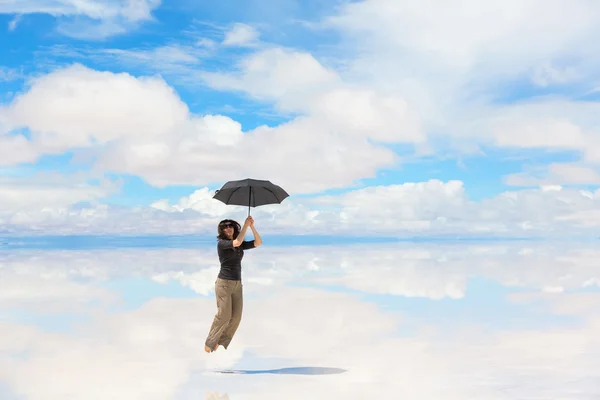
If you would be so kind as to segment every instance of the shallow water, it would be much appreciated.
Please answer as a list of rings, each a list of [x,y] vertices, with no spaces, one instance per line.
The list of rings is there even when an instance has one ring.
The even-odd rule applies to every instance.
[[[244,317],[230,348],[206,355],[202,347],[216,308],[213,287],[218,268],[214,246],[202,245],[197,248],[135,247],[71,249],[15,248],[0,251],[0,396],[3,400],[110,399],[118,400],[151,399],[364,399],[379,396],[418,399],[590,399],[600,397],[600,250],[592,244],[528,242],[440,243],[382,243],[321,246],[266,246],[247,252],[244,261]]]

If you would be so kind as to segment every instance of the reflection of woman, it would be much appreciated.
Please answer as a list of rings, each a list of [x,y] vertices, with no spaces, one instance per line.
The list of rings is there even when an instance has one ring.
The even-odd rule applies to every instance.
[[[220,396],[218,392],[213,393],[215,394],[207,393],[206,396],[206,400],[229,400],[229,398],[228,394],[221,395]]]
[[[205,352],[215,352],[219,345],[227,349],[240,323],[243,306],[243,286],[241,280],[241,261],[244,255],[244,250],[255,248],[262,244],[262,240],[255,228],[253,218],[248,216],[242,229],[236,221],[227,219],[220,222],[218,226],[218,239],[217,250],[221,266],[219,274],[215,283],[215,292],[217,304],[217,311],[205,343]],[[243,241],[248,227],[252,230],[254,237],[253,241]]]

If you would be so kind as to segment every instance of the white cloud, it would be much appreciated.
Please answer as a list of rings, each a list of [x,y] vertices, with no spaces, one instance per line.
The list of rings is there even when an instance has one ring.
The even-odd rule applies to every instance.
[[[37,161],[39,154],[32,146],[30,142],[22,135],[6,135],[2,136],[0,133],[0,166],[7,166]],[[2,118],[0,113],[0,123]]]
[[[58,18],[67,17],[73,17],[77,18],[84,17],[88,19],[83,22],[66,22],[59,25],[59,31],[70,36],[84,38],[91,38],[104,37],[123,33],[134,24],[152,19],[152,11],[161,4],[161,0],[105,0],[101,1],[95,0],[4,0],[0,5],[0,13],[7,14],[17,14],[21,16],[29,14],[48,14]]]
[[[263,234],[306,234],[380,236],[451,236],[556,237],[560,236],[583,237],[594,235],[594,227],[600,219],[600,193],[557,186],[558,190],[548,190],[548,186],[515,191],[507,191],[493,197],[479,201],[470,200],[461,181],[431,181],[355,189],[335,196],[322,196],[305,199],[290,197],[281,204],[258,207],[251,212]],[[65,192],[64,204],[46,207],[38,201],[19,206],[19,214],[5,213],[2,227],[5,231],[27,233],[131,233],[184,234],[189,233],[212,236],[219,220],[225,217],[232,217],[242,221],[247,213],[247,207],[227,206],[212,198],[214,192],[206,188],[200,189],[176,202],[158,200],[146,207],[118,207],[103,205],[96,202],[108,193],[105,189],[84,185],[77,191]],[[91,205],[77,205],[75,201],[92,201]],[[38,198],[45,198],[45,192],[38,187]],[[67,199],[70,195],[77,195],[71,201]],[[17,214],[27,218],[16,218]]]
[[[572,163],[552,163],[547,166],[539,167],[542,176],[536,175],[532,172],[527,172],[512,174],[505,177],[505,183],[509,185],[518,186],[540,186],[563,185],[600,185],[600,174],[596,168]]]
[[[284,112],[300,113],[321,126],[325,126],[348,139],[365,137],[378,141],[397,143],[419,143],[424,141],[425,137],[420,125],[420,118],[406,101],[395,93],[375,90],[368,87],[346,83],[340,75],[332,69],[325,66],[308,53],[279,48],[274,48],[259,51],[240,61],[237,71],[230,74],[216,73],[206,73],[202,75],[210,86],[217,89],[241,91],[259,100],[274,102],[277,109]]]
[[[117,74],[93,71],[80,65],[75,65],[32,80],[28,91],[16,97],[9,106],[1,110],[9,124],[9,129],[28,128],[37,143],[58,153],[70,148],[90,145],[94,143],[103,144],[125,136],[136,136],[150,139],[166,133],[184,123],[188,115],[188,108],[165,82],[156,78],[138,79],[126,73]]]
[[[259,37],[259,32],[253,27],[249,25],[241,23],[235,23],[229,31],[226,32],[222,44],[228,46],[244,46],[253,45]]]
[[[365,148],[365,161],[381,157],[381,162],[362,165],[353,177],[334,174],[333,187],[341,187],[361,178],[374,176],[376,169],[396,166],[397,159],[383,148],[375,148],[365,141],[413,144],[417,151],[432,149],[443,151],[446,143],[463,153],[479,145],[507,148],[548,148],[582,152],[585,161],[592,163],[600,161],[598,135],[600,113],[596,104],[553,99],[542,99],[510,106],[499,105],[496,98],[511,95],[497,90],[503,86],[512,87],[529,76],[535,85],[547,85],[584,82],[595,74],[600,61],[594,54],[588,38],[599,34],[595,21],[600,14],[598,7],[583,0],[569,3],[569,19],[562,18],[564,10],[556,4],[545,6],[538,0],[518,1],[512,0],[495,7],[483,6],[472,0],[462,0],[457,7],[428,2],[416,6],[407,1],[370,0],[346,4],[340,8],[338,14],[326,19],[324,26],[337,29],[342,35],[342,43],[352,43],[354,52],[349,53],[337,70],[311,53],[275,47],[262,48],[240,60],[232,71],[221,73],[198,72],[194,62],[198,55],[192,49],[174,46],[164,46],[152,51],[133,52],[112,50],[113,55],[138,63],[159,64],[152,61],[162,57],[170,62],[153,68],[180,79],[203,81],[215,89],[239,91],[259,101],[272,103],[278,112],[302,115],[290,123],[269,129],[278,145],[289,142],[289,135],[299,136],[309,129],[325,137],[326,143],[337,149],[355,139],[360,141],[356,147]],[[192,162],[186,161],[170,168],[156,166],[152,177],[147,176],[138,165],[118,167],[127,173],[141,174],[157,185],[165,185],[172,175],[175,183],[201,184],[175,172],[189,168]],[[281,157],[271,156],[269,167],[283,160],[304,156],[322,160],[319,169],[335,170],[337,158],[309,150],[297,152],[281,148]],[[309,184],[299,183],[300,191],[315,191],[327,187],[331,182]],[[257,147],[268,145],[273,139],[261,128],[255,131],[270,141],[256,140]],[[289,175],[280,178],[293,185],[303,173]],[[254,32],[247,25],[237,24],[232,32]],[[345,162],[355,156],[359,152],[353,148],[341,159]],[[187,160],[190,156],[178,153],[176,159]],[[263,168],[257,166],[251,173],[263,173]],[[165,176],[155,176],[160,167]],[[247,135],[252,143],[255,135]],[[131,151],[124,145],[123,153]]]
[[[417,5],[404,1],[371,0],[346,4],[327,24],[358,45],[340,69],[308,52],[272,47],[244,56],[230,72],[202,73],[195,70],[199,55],[186,46],[165,45],[148,51],[110,50],[111,56],[133,63],[153,63],[164,58],[167,72],[190,71],[189,76],[220,90],[232,90],[273,105],[278,112],[296,116],[278,126],[260,126],[248,132],[239,122],[221,115],[195,115],[163,79],[96,71],[77,65],[37,78],[26,91],[0,110],[0,161],[5,165],[36,161],[40,155],[85,148],[97,171],[133,174],[159,187],[176,184],[203,186],[248,176],[273,180],[294,195],[352,186],[360,179],[375,177],[380,169],[396,167],[402,159],[381,144],[407,144],[417,149],[443,150],[447,138],[455,149],[472,149],[482,145],[508,149],[531,148],[581,152],[583,163],[551,166],[546,179],[520,174],[507,177],[508,184],[545,185],[599,182],[595,165],[600,159],[600,111],[594,102],[573,102],[552,98],[499,106],[493,90],[531,77],[538,86],[581,82],[591,77],[599,61],[587,37],[597,37],[598,6],[580,0],[569,4],[570,19],[563,18],[565,11],[553,3],[542,15],[539,0],[510,1],[492,8],[467,0],[454,7],[430,2]],[[460,182],[431,182],[367,189],[332,199],[320,198],[311,202],[290,200],[280,207],[256,210],[274,232],[292,229],[298,232],[351,232],[361,228],[373,234],[450,234],[487,233],[512,235],[569,232],[582,233],[597,221],[597,195],[567,190],[558,193],[539,191],[508,192],[479,203],[470,201]],[[129,232],[198,232],[232,209],[213,204],[204,188],[175,205],[159,199],[150,206],[126,210],[105,206],[71,209],[54,217],[53,221],[79,221],[79,226],[59,228],[66,231],[116,231],[118,226]],[[149,15],[152,7],[136,12],[114,2],[100,14],[90,1],[78,12],[107,21],[119,14],[133,21]],[[223,168],[224,156],[237,161],[235,173]],[[18,127],[31,131],[31,141],[19,134]],[[251,32],[239,24],[236,32]],[[43,224],[31,229],[49,229]]]
[[[166,200],[162,200],[152,203],[151,207],[161,210],[171,212],[181,212],[189,209],[200,212],[207,215],[220,217],[225,215],[230,211],[229,207],[225,204],[212,198],[215,193],[207,188],[203,188],[197,190],[189,196],[181,198],[177,204],[171,204]]]
[[[379,235],[383,234],[400,235],[404,232],[427,235],[447,234],[464,235],[491,234],[517,236],[565,234],[565,228],[577,232],[581,227],[560,225],[556,219],[584,210],[597,210],[599,197],[597,193],[589,197],[584,193],[574,190],[564,190],[558,193],[535,189],[519,191],[508,191],[480,202],[474,202],[467,197],[462,183],[457,181],[444,183],[436,180],[426,182],[365,188],[347,193],[336,198],[328,197],[315,200],[317,204],[327,201],[335,215],[335,225],[339,224],[341,230],[348,232],[359,230],[364,234]]]
[[[560,57],[591,55],[592,43],[587,39],[600,33],[596,22],[600,16],[600,8],[594,3],[584,0],[570,2],[566,9],[562,3],[549,3],[539,0],[509,0],[493,6],[473,0],[464,0],[451,4],[433,0],[422,2],[416,5],[408,0],[368,0],[343,4],[338,14],[325,19],[326,25],[339,29],[350,40],[357,41],[357,49],[361,56],[376,56],[379,61],[396,63],[402,73],[416,66],[425,68],[415,71],[419,77],[436,70],[442,73],[444,78],[462,79],[466,78],[473,82],[484,76],[502,78],[520,76],[533,68],[547,66],[549,61],[563,61]],[[387,66],[375,61],[372,67],[377,68]],[[563,18],[567,11],[570,18]]]
[[[118,184],[107,180],[95,185],[89,184],[84,178],[77,176],[65,176],[57,174],[41,174],[30,178],[0,178],[0,228],[8,229],[12,226],[21,226],[36,230],[38,226],[48,231],[52,231],[56,227],[54,223],[63,224],[68,223],[69,216],[77,212],[78,203],[87,203],[96,204],[102,199],[116,192]],[[80,212],[81,217],[88,219],[93,219],[93,213]],[[78,229],[73,226],[67,229]]]
[[[492,55],[496,57],[518,54],[529,58],[519,62],[527,63],[536,58],[563,50],[574,41],[582,40],[585,35],[598,29],[594,22],[600,11],[596,4],[583,0],[571,2],[568,8],[570,19],[563,18],[565,9],[558,3],[548,4],[540,0],[517,1],[511,0],[492,7],[473,0],[462,0],[453,5],[433,0],[427,1],[416,6],[409,1],[369,0],[360,2],[344,4],[339,15],[330,18],[329,22],[350,34],[362,35],[367,41],[376,37],[385,40],[381,45],[395,44],[394,50],[404,47],[435,58],[445,60],[449,65],[472,66],[480,57]],[[535,42],[537,47],[532,49],[527,46]],[[542,6],[546,13],[538,14]],[[533,24],[537,29],[527,30]],[[473,35],[474,30],[481,34]]]
[[[75,65],[34,80],[29,91],[16,97],[10,105],[0,109],[7,130],[27,129],[31,132],[32,140],[27,142],[22,136],[5,136],[1,138],[11,146],[2,146],[7,155],[19,155],[16,159],[12,156],[5,158],[14,162],[32,161],[40,155],[46,153],[61,153],[72,148],[108,145],[110,149],[100,163],[107,162],[108,155],[127,150],[129,155],[122,160],[122,172],[139,172],[145,168],[153,169],[168,164],[172,157],[177,158],[177,146],[185,152],[195,151],[199,146],[208,153],[213,153],[221,146],[228,146],[242,138],[241,128],[239,124],[224,116],[210,116],[199,117],[191,115],[188,108],[165,82],[158,78],[137,78],[125,73],[116,74],[91,70],[80,65]]]
[[[373,176],[378,169],[393,165],[398,161],[392,151],[369,143],[364,131],[350,142],[336,126],[323,126],[318,119],[300,118],[273,128],[262,126],[248,132],[242,132],[241,124],[225,116],[215,115],[196,116],[190,113],[188,107],[164,81],[158,78],[136,78],[128,74],[93,71],[78,64],[35,79],[29,90],[13,99],[12,103],[0,109],[0,118],[4,119],[5,130],[29,129],[33,139],[29,141],[18,135],[2,138],[10,145],[2,148],[9,154],[20,154],[17,158],[10,156],[8,162],[32,161],[45,152],[59,154],[70,149],[92,147],[96,154],[95,167],[103,170],[136,175],[156,186],[175,184],[201,185],[249,176],[277,181],[291,193],[319,191],[329,188],[348,186],[358,179]],[[225,158],[235,160],[238,167],[235,173],[223,168]],[[309,165],[292,160],[313,159]],[[389,110],[383,111],[391,117]],[[386,99],[381,106],[386,107]]]
[[[142,19],[146,19],[150,17],[150,12],[160,4],[160,0],[109,0],[100,2],[96,0],[85,0],[81,1],[73,0],[4,0],[0,5],[0,12],[7,13],[27,14],[32,13],[46,13],[54,16],[69,15],[84,15],[96,19],[105,19],[114,18],[118,16],[123,16],[133,21]]]
[[[506,106],[490,112],[487,120],[478,120],[472,126],[470,133],[477,134],[477,130],[486,132],[494,138],[494,144],[501,147],[524,148],[543,148],[573,150],[579,150],[590,159],[595,153],[595,147],[600,127],[599,109],[597,104],[593,102],[571,102],[556,100],[525,103]]]
[[[238,71],[234,73],[203,73],[204,78],[208,84],[217,89],[243,91],[260,100],[279,101],[284,111],[297,111],[307,106],[306,101],[324,89],[338,86],[341,82],[336,72],[324,66],[310,54],[305,52],[298,52],[281,48],[272,48],[258,51],[242,59],[237,66]]]
[[[546,6],[540,1],[510,1],[496,7],[483,6],[472,0],[461,1],[459,6],[427,2],[416,6],[406,1],[371,0],[344,4],[338,14],[325,20],[324,26],[337,29],[342,35],[342,44],[351,44],[339,69],[327,67],[312,54],[278,48],[261,49],[245,58],[229,73],[203,73],[208,85],[216,89],[240,91],[258,100],[272,103],[279,112],[300,113],[351,138],[366,136],[375,141],[416,144],[417,153],[426,149],[444,152],[451,148],[463,154],[480,145],[508,149],[526,148],[560,150],[579,152],[586,163],[597,163],[600,159],[598,135],[600,131],[599,111],[596,103],[565,100],[558,96],[508,104],[511,93],[502,91],[503,84],[510,89],[523,84],[524,77],[531,76],[534,84],[543,86],[572,83],[582,85],[595,76],[600,59],[594,56],[588,37],[600,37],[595,21],[600,17],[600,8],[588,2],[578,1],[569,5],[570,19],[563,19],[564,10],[557,5]],[[545,7],[543,16],[538,10]]]
[[[597,104],[562,100],[560,94],[553,98],[538,98],[526,103],[515,101],[520,92],[529,90],[526,80],[529,76],[537,86],[573,83],[585,88],[585,83],[597,82],[600,61],[589,38],[599,38],[600,6],[585,0],[570,2],[566,9],[559,3],[549,4],[540,0],[509,0],[493,6],[472,0],[463,0],[452,4],[430,0],[416,5],[409,1],[368,0],[344,4],[337,13],[324,19],[323,26],[337,30],[347,57],[344,66],[344,75],[358,80],[372,89],[385,89],[392,93],[400,93],[421,120],[422,125],[437,150],[444,151],[447,143],[453,148],[460,149],[463,141],[491,146],[521,148],[536,147],[582,151],[586,161],[599,160],[597,154],[599,129]]]

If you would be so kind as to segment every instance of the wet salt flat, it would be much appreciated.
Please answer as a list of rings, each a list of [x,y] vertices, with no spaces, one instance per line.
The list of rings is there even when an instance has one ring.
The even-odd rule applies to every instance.
[[[595,399],[600,397],[600,249],[592,243],[520,242],[454,243],[393,243],[304,246],[265,246],[246,254],[244,261],[244,313],[240,328],[229,350],[206,355],[203,343],[215,311],[214,282],[218,269],[214,245],[203,245],[198,248],[136,248],[69,250],[20,248],[0,251],[0,398],[4,400],[107,399],[123,400],[202,399],[366,399],[376,397],[418,399]]]

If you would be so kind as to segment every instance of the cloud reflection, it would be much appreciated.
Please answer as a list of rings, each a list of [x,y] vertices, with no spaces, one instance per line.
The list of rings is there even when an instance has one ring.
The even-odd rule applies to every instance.
[[[206,400],[230,400],[229,396],[225,393],[226,394],[220,394],[217,392],[213,393],[207,393],[206,398]]]
[[[214,248],[186,249],[134,249],[67,251],[14,250],[0,253],[0,384],[23,399],[196,399],[200,393],[227,393],[230,399],[301,398],[326,399],[362,399],[378,395],[424,399],[589,398],[600,395],[600,294],[597,289],[600,276],[600,250],[586,244],[526,243],[522,242],[473,244],[384,244],[323,246],[265,247],[244,258],[245,308],[239,332],[229,350],[207,355],[203,350],[204,339],[216,309],[212,293],[217,268]],[[81,316],[61,331],[51,330],[44,321],[67,317]],[[133,293],[139,294],[139,303],[128,304]],[[24,319],[25,310],[36,312]]]

